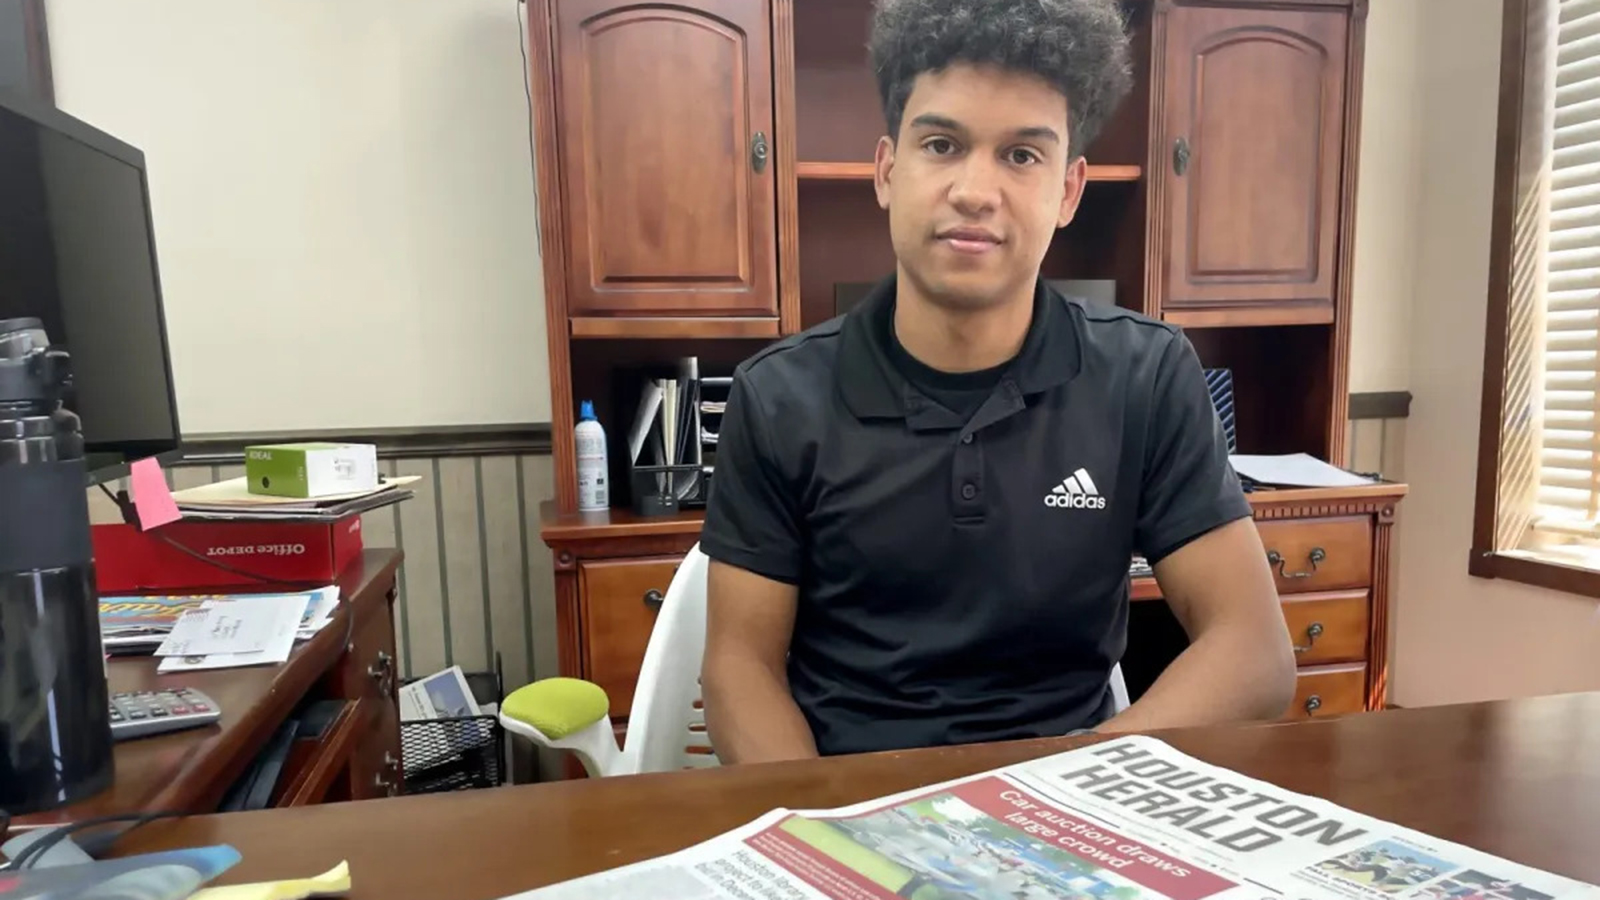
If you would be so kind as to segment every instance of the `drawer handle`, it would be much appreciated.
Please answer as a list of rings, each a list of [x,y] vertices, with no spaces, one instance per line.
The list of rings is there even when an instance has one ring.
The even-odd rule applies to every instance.
[[[644,594],[641,601],[648,607],[654,611],[660,610],[664,600],[663,594],[659,590],[653,589],[649,589]]]
[[[367,673],[379,687],[380,692],[386,695],[392,693],[392,687],[394,672],[394,658],[381,649],[375,658],[374,662],[368,666]]]
[[[1319,564],[1326,560],[1326,554],[1322,547],[1313,547],[1309,554],[1308,558],[1310,565],[1309,569],[1293,572],[1285,572],[1286,560],[1277,550],[1269,550],[1267,556],[1270,565],[1276,566],[1278,577],[1288,579],[1295,579],[1311,577],[1317,572]]]
[[[1308,714],[1313,713],[1323,705],[1319,695],[1312,695],[1305,701],[1304,708]]]
[[[1317,638],[1323,634],[1324,628],[1320,622],[1314,622],[1306,630],[1307,641],[1304,645],[1294,645],[1294,652],[1301,653],[1311,650]]]

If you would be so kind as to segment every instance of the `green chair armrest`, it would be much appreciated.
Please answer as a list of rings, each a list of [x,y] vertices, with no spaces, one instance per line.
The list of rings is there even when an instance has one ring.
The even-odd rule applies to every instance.
[[[551,677],[534,682],[517,689],[507,696],[501,706],[502,715],[531,726],[552,740],[559,740],[598,722],[608,716],[609,700],[603,688],[589,681],[563,677]]]

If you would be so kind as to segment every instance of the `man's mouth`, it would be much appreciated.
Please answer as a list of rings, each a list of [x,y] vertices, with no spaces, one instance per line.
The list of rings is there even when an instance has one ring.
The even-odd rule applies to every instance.
[[[953,250],[959,253],[975,255],[986,253],[999,246],[1002,242],[1000,237],[987,229],[972,227],[959,227],[937,232],[937,239]]]

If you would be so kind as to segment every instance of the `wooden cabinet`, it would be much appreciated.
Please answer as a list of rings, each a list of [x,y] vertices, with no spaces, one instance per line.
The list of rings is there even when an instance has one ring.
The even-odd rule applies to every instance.
[[[564,272],[569,315],[726,316],[775,316],[777,312],[773,99],[769,5],[748,0],[696,0],[692,4],[627,0],[566,0],[553,4],[557,126],[567,238]]]
[[[589,678],[607,691],[612,718],[620,720],[628,717],[641,662],[661,603],[682,556],[656,558],[588,561],[579,563],[578,574],[581,617],[585,636],[585,668]]]
[[[1334,321],[1344,195],[1347,57],[1351,16],[1347,9],[1320,7],[1278,9],[1243,3],[1236,6],[1173,6],[1166,12],[1161,67],[1160,135],[1151,148],[1151,172],[1162,182],[1156,222],[1166,252],[1159,265],[1159,307],[1167,318],[1194,324],[1324,324]]]

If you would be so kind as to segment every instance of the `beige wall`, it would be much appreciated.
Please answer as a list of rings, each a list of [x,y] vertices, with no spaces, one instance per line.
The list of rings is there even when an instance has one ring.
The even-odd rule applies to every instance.
[[[1500,0],[1374,0],[1370,25],[1374,47],[1404,54],[1405,41],[1390,40],[1410,29],[1417,93],[1403,101],[1380,100],[1376,115],[1390,127],[1364,129],[1363,167],[1376,163],[1381,174],[1376,181],[1362,173],[1361,235],[1357,284],[1414,298],[1409,317],[1395,316],[1406,332],[1408,389],[1415,395],[1405,437],[1404,472],[1412,488],[1398,524],[1399,581],[1395,613],[1393,701],[1405,706],[1600,688],[1600,623],[1593,600],[1512,584],[1469,578],[1466,569],[1471,537],[1496,121]],[[1369,315],[1353,356],[1385,360],[1395,351],[1377,316]],[[1406,63],[1382,59],[1369,63],[1366,94],[1370,101],[1390,87],[1385,71],[1403,80],[1394,89],[1405,92]],[[1420,113],[1421,127],[1415,138],[1384,113],[1405,107]],[[1416,173],[1412,188],[1397,176],[1406,170]],[[1391,23],[1398,34],[1376,34]]]
[[[1352,303],[1349,388],[1352,392],[1405,390],[1409,382],[1409,343],[1411,331],[1414,241],[1418,217],[1421,125],[1419,69],[1416,48],[1422,22],[1422,0],[1375,0],[1367,22]]]
[[[146,151],[182,425],[186,434],[549,421],[549,398],[542,296],[518,9],[510,0],[50,0],[47,15],[57,101],[62,108]]]

